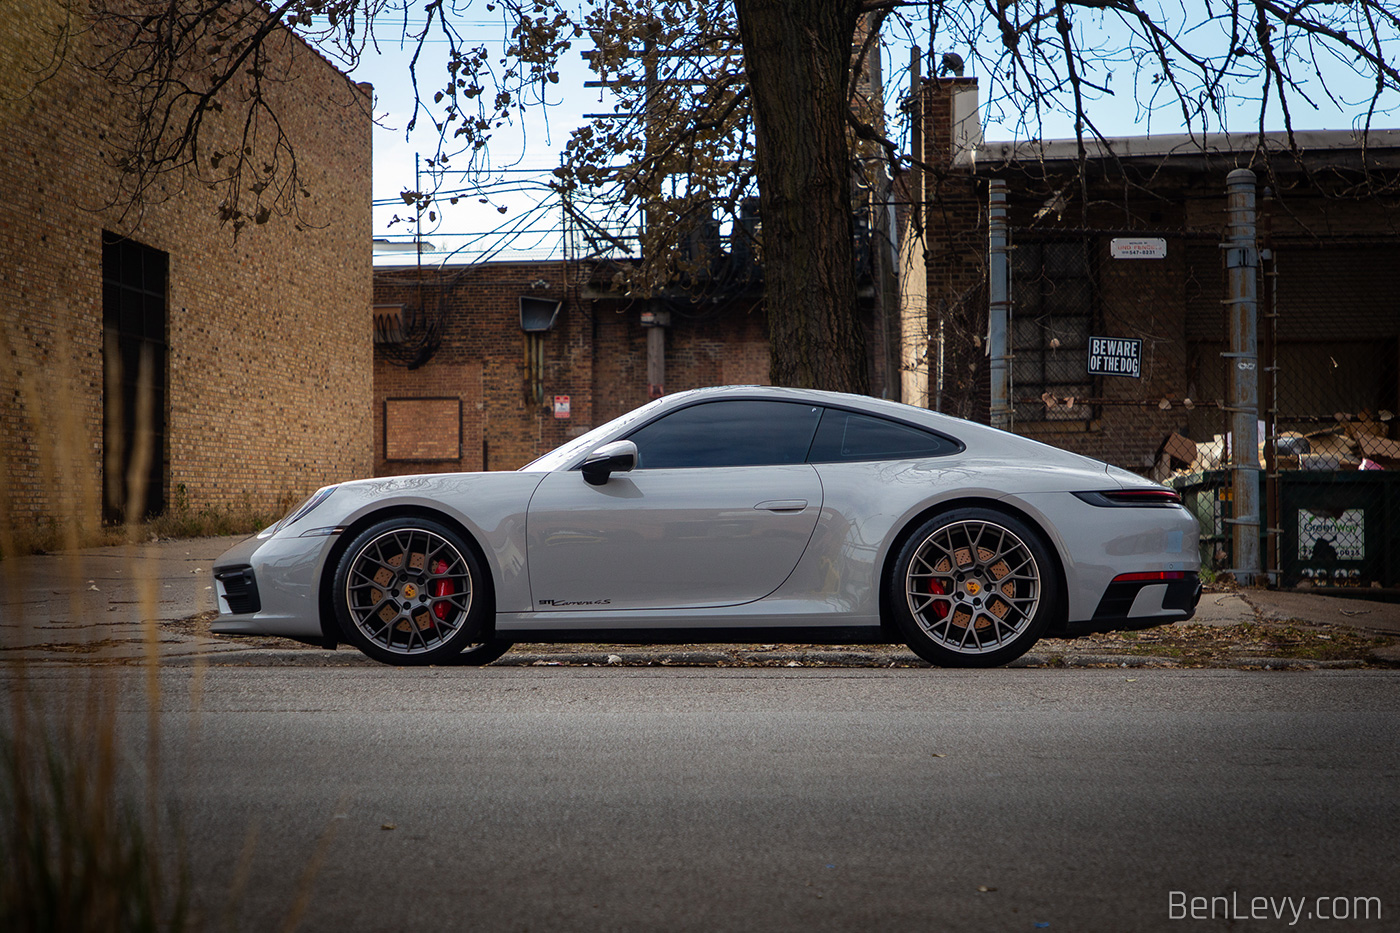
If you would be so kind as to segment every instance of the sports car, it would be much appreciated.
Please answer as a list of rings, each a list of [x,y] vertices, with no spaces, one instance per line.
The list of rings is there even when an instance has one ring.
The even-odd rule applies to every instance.
[[[903,404],[847,394],[768,387],[718,387],[669,395],[593,429],[514,472],[448,473],[355,480],[321,488],[277,523],[225,553],[214,566],[221,612],[215,633],[280,635],[331,647],[346,641],[378,661],[401,665],[490,663],[518,641],[904,643],[932,665],[999,666],[1024,654],[1040,637],[1144,627],[1191,618],[1200,595],[1198,527],[1174,492],[1124,470],[999,430]]]

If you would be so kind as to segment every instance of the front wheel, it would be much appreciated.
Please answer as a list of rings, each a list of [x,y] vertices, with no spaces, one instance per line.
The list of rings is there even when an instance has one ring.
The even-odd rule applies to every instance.
[[[1059,583],[1049,549],[1041,534],[1022,520],[988,508],[961,508],[933,517],[917,529],[902,548],[889,583],[888,602],[909,648],[934,665],[949,667],[990,667],[1004,664],[1024,654],[1044,632],[1059,601]]]
[[[357,534],[338,562],[333,581],[334,613],[347,640],[373,659],[395,665],[484,664],[494,660],[510,648],[510,643],[484,638],[490,619],[490,591],[474,553],[451,528],[429,519],[404,517],[384,520]]]

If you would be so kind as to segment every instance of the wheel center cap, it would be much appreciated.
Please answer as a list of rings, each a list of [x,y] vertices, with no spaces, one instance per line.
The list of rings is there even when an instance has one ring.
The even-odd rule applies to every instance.
[[[417,587],[413,584],[405,584],[402,588],[403,596],[408,599],[412,599],[416,597],[417,593]]]
[[[969,595],[976,595],[980,593],[981,587],[979,583],[975,581],[966,581],[966,590]]]

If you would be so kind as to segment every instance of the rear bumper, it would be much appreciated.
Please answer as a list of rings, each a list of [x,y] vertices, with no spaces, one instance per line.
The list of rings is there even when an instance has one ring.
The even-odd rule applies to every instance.
[[[1071,637],[1104,632],[1141,629],[1164,624],[1186,621],[1193,617],[1201,596],[1202,586],[1198,572],[1188,572],[1182,579],[1165,582],[1143,580],[1113,581],[1106,589],[1092,618],[1088,620],[1067,623],[1063,629],[1051,633],[1061,637]]]

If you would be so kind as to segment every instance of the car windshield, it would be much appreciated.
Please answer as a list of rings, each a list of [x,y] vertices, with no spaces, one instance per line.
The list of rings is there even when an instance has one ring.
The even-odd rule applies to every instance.
[[[647,419],[664,399],[658,399],[651,402],[595,428],[549,452],[520,468],[521,472],[546,472],[564,469],[607,436],[621,432],[631,426]]]

